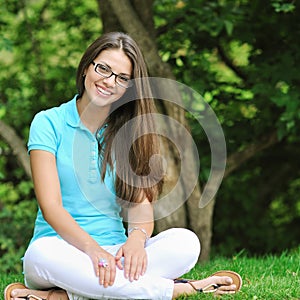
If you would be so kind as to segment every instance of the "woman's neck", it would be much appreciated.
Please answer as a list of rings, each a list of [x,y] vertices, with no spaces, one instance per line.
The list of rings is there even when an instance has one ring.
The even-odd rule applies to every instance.
[[[79,98],[77,101],[77,108],[80,118],[81,122],[93,133],[94,133],[101,127],[102,127],[109,114],[110,111],[110,107],[101,107],[94,105],[90,102],[86,100],[83,98]]]

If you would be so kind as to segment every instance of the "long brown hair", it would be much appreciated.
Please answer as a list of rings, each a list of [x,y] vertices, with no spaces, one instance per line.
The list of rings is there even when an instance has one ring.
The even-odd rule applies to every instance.
[[[163,167],[160,159],[156,159],[160,153],[158,136],[155,133],[155,123],[153,115],[156,111],[154,101],[151,97],[150,87],[147,78],[148,77],[147,68],[143,56],[137,44],[129,35],[119,32],[112,32],[103,35],[97,39],[88,47],[81,60],[78,67],[76,81],[78,92],[78,98],[82,96],[84,91],[84,72],[101,51],[109,49],[121,49],[130,60],[132,64],[132,74],[133,86],[127,90],[121,98],[112,105],[111,110],[106,123],[106,127],[99,142],[99,153],[101,160],[101,178],[104,180],[108,167],[116,173],[115,189],[119,200],[124,200],[130,202],[141,202],[147,197],[150,202],[156,200],[162,189],[163,181]]]

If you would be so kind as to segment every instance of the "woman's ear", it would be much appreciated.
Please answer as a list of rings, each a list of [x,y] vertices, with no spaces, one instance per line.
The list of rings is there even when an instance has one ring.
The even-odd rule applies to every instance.
[[[82,77],[86,77],[87,72],[88,68],[85,68],[83,72],[83,73]]]

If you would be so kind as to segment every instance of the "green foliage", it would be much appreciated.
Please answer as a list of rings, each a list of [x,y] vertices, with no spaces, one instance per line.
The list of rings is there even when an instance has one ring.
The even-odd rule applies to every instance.
[[[274,125],[274,120],[280,130],[279,134],[281,138],[298,131],[299,117],[299,88],[298,81],[299,53],[295,39],[299,38],[299,26],[297,20],[300,12],[293,9],[295,3],[287,4],[282,1],[197,1],[177,1],[182,4],[175,6],[167,12],[160,13],[162,6],[158,0],[156,4],[158,13],[158,24],[163,23],[168,24],[170,29],[159,36],[161,56],[173,66],[178,79],[184,82],[203,94],[208,92],[214,96],[214,101],[218,103],[215,108],[221,119],[231,119],[237,126],[244,118],[242,111],[238,112],[239,100],[244,100],[243,107],[249,105],[257,110],[257,114],[253,115],[251,119],[254,126],[258,137],[262,134],[261,128],[265,129]],[[238,115],[224,118],[222,104],[226,104],[226,109],[233,109]],[[287,14],[277,14],[272,5],[282,9],[286,6],[290,7]],[[268,115],[270,109],[274,116]],[[173,1],[163,1],[168,2],[170,6]],[[230,133],[234,133],[231,127]]]
[[[158,38],[161,58],[172,66],[177,78],[200,93],[205,101],[213,108],[222,125],[227,143],[228,155],[240,152],[248,148],[250,144],[260,144],[271,132],[276,132],[279,140],[277,145],[257,155],[224,180],[218,195],[215,207],[213,249],[227,255],[244,247],[253,253],[277,252],[287,248],[296,246],[300,243],[299,226],[299,197],[298,184],[300,176],[298,160],[300,117],[300,90],[299,79],[300,57],[298,47],[300,27],[299,21],[300,13],[295,1],[274,0],[254,1],[210,1],[206,0],[174,1],[155,1],[155,21],[160,34]],[[193,117],[189,114],[191,129],[197,143],[201,162],[201,183],[208,179],[210,167],[210,149],[205,134]],[[197,117],[201,117],[202,110],[196,98],[185,103],[189,110]]]
[[[291,2],[283,0],[273,0],[272,3],[272,5],[277,13],[281,12],[286,13],[294,11],[296,7],[294,1]]]
[[[8,122],[14,119],[14,128],[24,128],[24,124],[29,125],[34,113],[51,106],[56,105],[69,99],[76,93],[75,86],[75,72],[84,48],[101,33],[101,24],[97,12],[97,2],[87,0],[83,6],[80,1],[73,1],[71,6],[69,1],[52,2],[48,1],[34,1],[23,5],[17,2],[8,4],[2,9],[3,23],[2,28],[5,29],[3,36],[12,46],[12,52],[2,49],[0,63],[1,68],[6,70],[0,77],[1,86],[6,87],[1,95],[1,104],[5,106],[6,112],[3,119]],[[22,118],[19,118],[19,111],[22,111]]]
[[[228,255],[244,248],[250,252],[259,254],[279,252],[289,248],[293,248],[299,246],[299,237],[300,213],[299,208],[300,202],[297,196],[299,193],[299,163],[295,164],[296,154],[293,153],[292,147],[278,145],[265,153],[264,161],[259,157],[244,165],[239,171],[236,176],[230,176],[226,181],[226,187],[221,189],[219,194],[220,200],[215,209],[215,221],[213,242],[215,252]],[[286,161],[280,168],[271,161]],[[227,220],[230,220],[230,226],[227,225]]]
[[[0,44],[0,67],[2,71],[0,75],[0,119],[13,127],[26,144],[28,136],[29,125],[35,113],[45,108],[57,105],[73,97],[76,92],[75,82],[76,70],[83,51],[91,41],[101,34],[101,24],[98,14],[97,2],[93,0],[85,1],[44,1],[1,1]],[[32,184],[18,164],[10,148],[4,142],[0,141],[0,239],[0,273],[10,272],[20,272],[22,268],[21,258],[31,237],[37,207]]]
[[[21,181],[14,186],[12,183],[0,184],[0,197],[1,201],[0,206],[0,220],[1,224],[0,231],[0,260],[1,272],[15,272],[13,273],[21,272],[22,267],[21,258],[24,254],[25,248],[29,241],[29,237],[31,236],[34,222],[34,213],[37,209],[36,204],[32,197],[32,181]]]
[[[231,1],[217,0],[156,0],[153,7],[159,52],[163,61],[170,64],[177,79],[199,92],[216,113],[224,130],[229,155],[242,151],[252,143],[260,144],[267,134],[276,131],[280,141],[272,148],[256,155],[253,159],[242,165],[224,181],[218,194],[214,222],[214,233],[213,246],[216,251],[227,255],[245,248],[251,253],[279,252],[283,249],[297,246],[300,242],[299,231],[299,169],[298,155],[300,127],[300,86],[299,82],[300,54],[298,48],[300,37],[300,11],[295,1],[275,0],[252,1],[248,0]],[[75,72],[84,48],[101,33],[102,25],[98,15],[98,9],[96,0],[80,1],[8,1],[0,0],[1,10],[0,33],[0,118],[15,129],[26,145],[30,122],[36,112],[66,101],[75,94]],[[5,272],[12,270],[19,273],[21,266],[20,259],[31,235],[36,207],[32,185],[18,164],[12,151],[5,142],[0,141],[0,271]],[[203,107],[196,97],[185,103],[191,113],[187,114],[195,141],[198,146],[201,163],[201,182],[205,183],[209,173],[210,161],[210,149],[205,136],[192,114],[202,117]]]

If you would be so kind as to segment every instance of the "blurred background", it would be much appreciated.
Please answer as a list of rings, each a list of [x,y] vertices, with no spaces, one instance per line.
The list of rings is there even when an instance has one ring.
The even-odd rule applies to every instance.
[[[184,119],[197,145],[200,158],[199,184],[186,203],[177,211],[156,224],[156,233],[166,228],[184,226],[196,232],[202,243],[201,260],[205,261],[217,255],[230,256],[243,252],[250,256],[277,253],[298,247],[300,242],[300,161],[299,156],[300,134],[300,6],[296,1],[280,0],[125,0],[72,0],[0,0],[0,230],[0,273],[21,272],[21,258],[31,237],[37,206],[33,189],[26,146],[31,119],[38,111],[66,102],[76,94],[75,79],[77,66],[86,47],[103,32],[119,30],[129,33],[142,48],[151,76],[175,79],[198,92],[214,111],[224,131],[227,149],[227,165],[222,183],[214,199],[204,208],[198,208],[199,197],[209,176],[211,155],[206,136],[196,120],[205,109],[197,99],[181,99],[189,110],[177,112],[161,102],[159,108],[172,118]],[[176,161],[176,154],[170,154],[170,171],[176,180],[179,170]],[[182,194],[178,197],[184,197],[184,182],[182,182]]]

